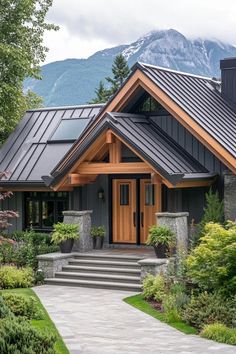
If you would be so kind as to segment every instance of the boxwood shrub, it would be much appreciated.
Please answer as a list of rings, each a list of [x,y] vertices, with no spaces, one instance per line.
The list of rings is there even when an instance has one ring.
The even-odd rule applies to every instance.
[[[33,270],[30,268],[18,268],[14,266],[10,266],[4,265],[0,267],[0,289],[15,288],[24,288],[31,287],[34,283],[34,279]]]

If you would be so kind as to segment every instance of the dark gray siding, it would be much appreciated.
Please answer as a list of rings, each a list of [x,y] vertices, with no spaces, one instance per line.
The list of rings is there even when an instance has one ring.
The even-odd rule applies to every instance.
[[[163,211],[174,212],[189,212],[189,222],[190,224],[193,218],[195,223],[197,223],[201,220],[204,210],[203,210],[205,203],[205,195],[209,188],[210,187],[181,188],[183,189],[169,189],[165,186],[163,186],[162,193],[162,205]]]
[[[169,135],[189,153],[206,168],[211,172],[216,172],[222,175],[222,172],[227,169],[210,151],[189,132],[174,118],[170,114],[165,116],[160,116],[152,117],[152,120],[162,129]]]
[[[109,195],[108,176],[104,175],[99,175],[94,184],[89,184],[82,187],[82,197],[80,207],[79,205],[80,210],[92,210],[93,212],[91,217],[92,219],[92,225],[95,226],[104,225],[106,229],[106,235],[105,242],[108,242],[109,228]],[[98,199],[98,192],[102,190],[104,191],[104,201]]]
[[[9,222],[13,225],[8,228],[7,233],[10,234],[14,231],[22,231],[23,225],[23,193],[21,192],[15,192],[12,197],[4,200],[5,201],[0,202],[0,209],[5,210],[9,210],[18,211],[20,217],[12,219],[9,219]]]

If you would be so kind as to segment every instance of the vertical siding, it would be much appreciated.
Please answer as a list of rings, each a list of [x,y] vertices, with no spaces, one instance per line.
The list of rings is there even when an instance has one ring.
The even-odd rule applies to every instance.
[[[93,212],[91,217],[92,219],[92,225],[97,226],[104,225],[106,229],[106,235],[105,242],[108,242],[109,236],[109,193],[108,180],[108,176],[104,175],[100,175],[94,183],[87,185],[83,186],[81,193],[82,198],[81,203],[80,210],[92,210]],[[104,191],[104,201],[98,199],[98,192],[102,190]]]
[[[170,114],[165,116],[160,116],[152,117],[152,120],[161,128],[165,131],[177,142],[196,159],[211,172],[216,172],[222,175],[222,172],[227,169],[213,154],[190,133],[174,118]]]
[[[9,219],[9,222],[13,225],[8,228],[7,233],[10,234],[14,231],[22,231],[23,227],[23,193],[21,192],[15,192],[12,197],[0,202],[0,206],[1,210],[9,210],[18,211],[20,217],[12,219]]]

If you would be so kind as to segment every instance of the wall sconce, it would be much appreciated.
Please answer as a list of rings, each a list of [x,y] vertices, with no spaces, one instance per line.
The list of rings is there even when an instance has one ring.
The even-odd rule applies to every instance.
[[[101,190],[98,191],[98,198],[99,200],[104,201],[105,199],[104,192],[105,191],[101,189]]]

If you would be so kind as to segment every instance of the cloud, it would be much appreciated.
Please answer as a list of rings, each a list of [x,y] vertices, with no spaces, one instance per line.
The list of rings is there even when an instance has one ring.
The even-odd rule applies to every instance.
[[[220,40],[235,44],[236,23],[235,18],[236,8],[236,4],[235,0],[186,0],[118,0],[54,0],[53,6],[48,15],[48,20],[60,25],[61,29],[58,33],[46,35],[45,40],[50,49],[57,53],[62,57],[62,50],[64,55],[78,57],[85,57],[100,49],[119,44],[129,43],[148,32],[157,29],[162,29],[173,28],[181,32],[188,37],[218,38]],[[51,53],[48,55],[55,60],[55,56]],[[61,51],[58,49],[60,44]]]

